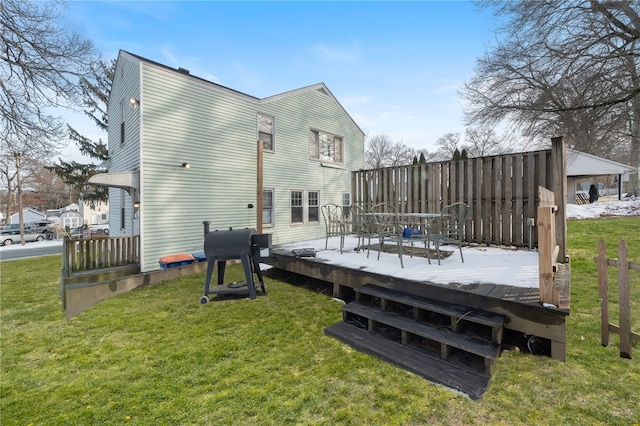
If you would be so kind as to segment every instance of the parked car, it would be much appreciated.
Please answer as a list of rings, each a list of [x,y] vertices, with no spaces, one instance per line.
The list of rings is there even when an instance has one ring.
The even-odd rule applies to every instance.
[[[89,228],[93,234],[109,234],[109,224],[102,224],[98,225],[89,225]]]
[[[13,244],[21,243],[21,239],[20,230],[11,229],[9,230],[4,230],[0,235],[0,242],[3,246],[7,246]],[[44,234],[25,230],[24,234],[25,242],[29,242],[42,241],[46,238]]]
[[[25,233],[27,231],[37,233],[41,233],[45,234],[54,233],[52,228],[53,222],[44,220],[44,221],[29,222],[24,224]],[[13,224],[6,225],[0,232],[2,234],[8,233],[12,233],[16,231],[20,231],[20,223],[11,223]]]

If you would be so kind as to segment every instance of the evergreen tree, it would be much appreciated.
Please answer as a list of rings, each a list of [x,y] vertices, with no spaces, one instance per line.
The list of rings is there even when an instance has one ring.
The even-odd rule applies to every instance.
[[[85,114],[103,131],[108,131],[108,123],[107,106],[116,63],[113,59],[109,64],[99,60],[93,67],[91,80],[83,78],[80,82],[84,98]],[[73,161],[68,162],[58,159],[59,163],[49,168],[62,178],[66,183],[79,193],[82,200],[93,202],[108,202],[108,188],[95,186],[87,184],[88,179],[95,174],[107,171],[99,164],[84,164]],[[100,139],[96,142],[80,134],[72,127],[68,125],[69,137],[78,147],[81,153],[101,163],[109,159],[107,145]]]
[[[457,161],[461,159],[461,154],[458,148],[456,148],[453,153],[452,161]]]

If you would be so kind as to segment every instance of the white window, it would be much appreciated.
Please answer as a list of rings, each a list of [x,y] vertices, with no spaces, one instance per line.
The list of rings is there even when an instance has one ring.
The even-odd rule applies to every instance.
[[[262,114],[258,114],[258,140],[263,142],[263,150],[274,151],[274,121],[273,117],[266,115]]]
[[[346,192],[342,193],[342,207],[343,215],[347,217],[350,217],[350,213],[351,199],[350,193]]]
[[[125,104],[124,100],[120,102],[120,143],[124,145],[125,139]]]
[[[272,226],[274,225],[274,193],[273,189],[263,189],[262,202],[262,219],[263,225]]]
[[[125,191],[121,189],[120,192],[120,226],[121,230],[125,230],[125,220],[126,216],[125,203]]]
[[[320,219],[319,214],[319,210],[320,206],[319,201],[319,191],[308,191],[308,222],[319,222]]]
[[[325,161],[337,163],[343,163],[343,158],[342,153],[343,149],[342,142],[342,138],[329,133],[315,130],[310,130],[309,137],[309,144],[310,158]]]
[[[291,223],[303,223],[304,221],[303,193],[303,191],[291,191]]]
[[[290,204],[291,206],[291,223],[315,223],[319,222],[320,206],[320,198],[319,191],[301,191],[295,190],[291,192]]]

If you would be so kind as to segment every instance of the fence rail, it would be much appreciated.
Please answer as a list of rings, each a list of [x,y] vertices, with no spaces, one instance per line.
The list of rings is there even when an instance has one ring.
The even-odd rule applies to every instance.
[[[124,236],[122,237],[96,238],[75,240],[65,237],[63,243],[63,261],[62,276],[67,277],[76,272],[80,272],[134,264],[139,263],[139,236]]]
[[[618,259],[611,259],[606,257],[606,244],[602,238],[598,244],[598,255],[594,260],[598,266],[598,286],[601,305],[601,326],[602,346],[609,346],[609,332],[620,334],[620,357],[627,358],[632,358],[632,341],[640,342],[640,334],[631,331],[631,313],[630,270],[640,271],[640,263],[628,261],[628,247],[624,239],[620,240],[618,247]],[[608,267],[616,267],[618,271],[618,288],[619,322],[618,326],[609,323]]]

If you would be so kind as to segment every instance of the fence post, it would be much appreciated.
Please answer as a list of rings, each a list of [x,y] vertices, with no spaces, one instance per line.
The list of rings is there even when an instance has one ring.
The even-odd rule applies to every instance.
[[[548,206],[539,206],[537,210],[538,222],[538,246],[539,268],[539,294],[541,303],[549,303],[559,307],[559,294],[558,290],[554,285],[554,266],[556,262],[556,252],[554,207]]]
[[[608,299],[608,263],[606,255],[606,244],[604,239],[600,239],[598,245],[598,255],[597,259],[598,269],[598,288],[600,301],[601,321],[601,343],[603,347],[607,347],[609,344],[609,328]]]
[[[631,359],[631,328],[630,317],[631,313],[630,298],[630,289],[628,251],[628,247],[624,239],[621,239],[618,248],[618,288],[619,294],[618,298],[619,302],[619,325],[620,347],[620,357]]]

